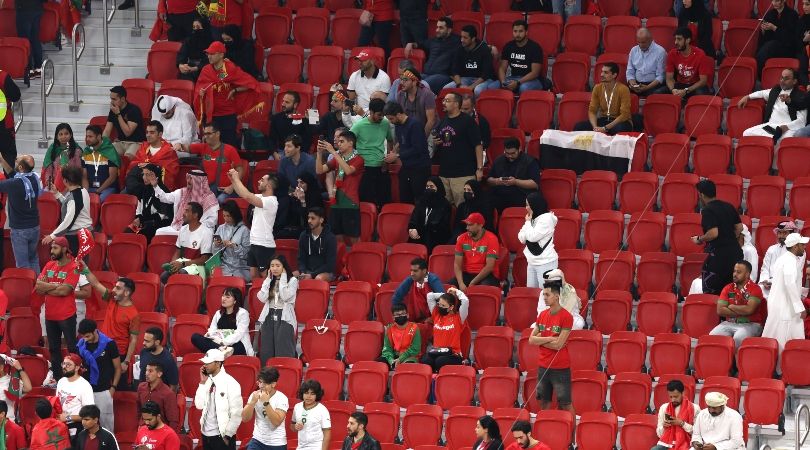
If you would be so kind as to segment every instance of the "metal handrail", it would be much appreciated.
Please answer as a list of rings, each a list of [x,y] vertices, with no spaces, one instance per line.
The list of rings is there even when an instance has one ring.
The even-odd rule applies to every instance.
[[[104,20],[102,21],[103,29],[103,62],[99,69],[101,74],[109,75],[111,65],[109,58],[109,24],[117,11],[117,7],[114,2],[110,11],[109,0],[103,0],[104,12]]]
[[[69,106],[70,111],[75,112],[79,111],[79,107],[82,102],[79,100],[78,85],[78,63],[85,49],[86,38],[84,26],[80,23],[74,25],[71,36],[72,38],[72,65],[73,87],[73,100]]]
[[[140,17],[139,0],[134,0],[134,24],[131,30],[131,37],[141,37],[142,27],[140,23]]]
[[[796,450],[799,450],[807,439],[808,435],[810,435],[810,407],[805,403],[800,404],[795,413],[794,419],[795,433],[795,446]],[[805,424],[806,428],[802,437],[801,429],[801,420],[803,411],[806,414]]]
[[[42,122],[41,137],[38,143],[38,148],[47,148],[49,140],[47,133],[47,99],[54,85],[55,80],[54,65],[50,59],[45,59],[41,67],[42,80],[41,87],[41,120]]]
[[[12,102],[12,110],[15,118],[14,131],[16,133],[18,132],[21,125],[24,117],[23,104],[22,99],[16,102]]]

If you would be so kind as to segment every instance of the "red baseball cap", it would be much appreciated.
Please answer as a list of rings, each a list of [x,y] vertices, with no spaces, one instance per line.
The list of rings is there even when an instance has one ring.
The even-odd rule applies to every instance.
[[[209,54],[222,53],[226,53],[226,49],[224,43],[219,41],[213,41],[205,51],[205,53]]]
[[[462,221],[466,224],[472,224],[485,225],[485,220],[482,214],[480,213],[476,212],[472,213],[465,219]]]
[[[360,50],[360,52],[353,58],[363,62],[367,61],[371,59],[372,59],[372,57],[371,53],[368,48],[364,48]]]

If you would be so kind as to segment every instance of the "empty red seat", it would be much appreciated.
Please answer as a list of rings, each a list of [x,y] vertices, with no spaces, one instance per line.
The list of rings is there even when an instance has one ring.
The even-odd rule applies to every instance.
[[[629,290],[634,278],[635,272],[635,257],[631,252],[614,250],[606,250],[601,253],[595,269],[595,281],[597,291],[602,289],[611,290]]]
[[[810,341],[797,339],[787,341],[781,355],[781,366],[782,380],[785,384],[797,386],[801,386],[810,384],[810,372],[806,370],[806,364],[810,355]]]
[[[617,331],[627,330],[631,318],[632,306],[632,296],[629,291],[609,290],[600,290],[597,293],[591,306],[591,318],[593,322],[593,328],[600,331],[604,335],[611,335]]]
[[[112,271],[121,274],[128,274],[134,272],[138,272],[143,269],[146,251],[146,239],[145,235],[118,233],[113,235],[111,242],[108,248],[108,263]]]
[[[662,213],[649,211],[641,213],[633,213],[630,218],[627,228],[627,247],[630,252],[639,255],[649,252],[657,252],[661,251],[665,240],[666,230],[666,216]]]
[[[640,294],[647,292],[671,292],[676,280],[677,260],[675,254],[668,252],[647,252],[642,255],[637,268],[637,276],[638,290]]]
[[[654,336],[660,333],[667,333],[672,331],[675,323],[677,308],[677,299],[675,295],[670,292],[645,292],[642,296],[636,311],[636,322],[638,326],[638,330],[649,336]]]
[[[699,180],[698,176],[694,174],[682,173],[669,173],[665,177],[661,187],[661,197],[662,211],[668,215],[675,215],[679,213],[690,213],[694,212],[698,202],[698,194],[695,186]]]
[[[601,21],[599,17],[584,15],[570,16],[564,26],[563,35],[563,42],[566,52],[581,52],[588,55],[595,55],[600,41]]]
[[[650,371],[652,376],[659,376],[665,374],[671,374],[686,373],[690,359],[691,339],[686,335],[678,333],[661,333],[656,335],[650,349]]]
[[[557,115],[558,117],[558,127],[560,131],[573,131],[574,126],[581,121],[588,120],[588,109],[591,98],[591,92],[567,92],[563,93],[563,97],[560,102]],[[557,66],[557,62],[555,62],[555,67]]]
[[[571,392],[572,404],[577,414],[581,416],[583,413],[602,411],[605,405],[605,400],[607,392],[607,376],[604,372],[593,370],[576,370],[571,372]]]
[[[413,205],[404,203],[389,203],[384,205],[378,217],[377,226],[377,232],[380,238],[380,242],[388,246],[392,246],[408,241],[407,234],[408,224],[413,209]]]
[[[717,296],[709,294],[693,294],[687,296],[682,309],[682,318],[683,332],[693,338],[698,338],[703,335],[708,334],[719,322],[719,318],[716,311],[716,304]]]
[[[371,402],[379,402],[383,401],[388,385],[388,367],[385,363],[374,361],[359,361],[354,363],[348,377],[348,391],[349,397],[355,404],[364,405]]]
[[[373,295],[372,285],[366,281],[344,281],[339,283],[335,292],[333,300],[333,305],[334,317],[342,324],[347,325],[355,321],[366,319],[370,313]]]
[[[552,212],[557,216],[558,222],[554,232],[554,245],[556,250],[571,249],[575,249],[579,246],[580,238],[580,232],[582,228],[582,217],[580,211],[573,209],[553,209]]]
[[[521,94],[517,104],[517,108],[516,113],[518,126],[523,133],[529,134],[535,131],[543,131],[551,127],[551,122],[553,118],[556,98],[553,93],[548,91],[542,91],[530,90]]]
[[[786,195],[786,182],[784,178],[777,176],[761,175],[752,178],[748,188],[746,200],[746,214],[753,217],[770,216],[780,215],[784,207]]]
[[[599,170],[590,170],[583,173],[577,189],[577,194],[579,209],[584,212],[590,212],[596,210],[607,210],[612,209],[615,201],[618,180],[615,172]]]
[[[789,202],[790,216],[807,221],[810,217],[810,177],[799,177],[794,180],[790,193]]]
[[[0,278],[0,290],[5,293],[8,298],[7,310],[10,310],[15,307],[29,306],[31,303],[31,294],[36,283],[37,275],[32,269],[9,267],[4,269]]]
[[[623,213],[628,214],[645,211],[650,211],[656,206],[657,198],[658,179],[656,174],[647,172],[629,172],[624,175],[619,186],[619,198],[620,208]]]
[[[552,77],[553,87],[555,92],[564,94],[574,92],[579,92],[587,90],[587,86],[590,73],[590,59],[589,55],[594,53],[578,52],[567,48],[565,52],[558,54],[552,68]],[[571,16],[574,17],[586,17],[584,16]],[[569,21],[565,29],[571,22]]]
[[[607,345],[605,358],[607,366],[606,370],[609,375],[614,375],[623,372],[639,372],[644,366],[646,354],[646,337],[643,333],[628,331],[616,331],[611,334]]]
[[[657,445],[659,438],[656,431],[657,425],[657,417],[652,415],[640,413],[641,414],[631,414],[625,417],[625,420],[621,429],[619,439],[620,445],[623,450],[647,450]]]
[[[758,46],[760,22],[756,19],[744,18],[730,20],[726,28],[724,43],[726,51],[726,55],[734,57],[739,56],[754,57]]]
[[[791,181],[799,177],[810,176],[810,154],[807,152],[810,147],[810,138],[804,137],[791,137],[780,140],[776,163],[779,175],[789,181]]]
[[[342,393],[345,367],[342,361],[331,359],[316,359],[310,361],[306,374],[307,379],[313,379],[318,381],[321,385],[324,391],[323,400],[338,400]]]
[[[472,401],[476,385],[476,372],[474,368],[470,366],[458,365],[446,365],[440,369],[435,382],[435,392],[437,404],[446,410],[451,410],[457,407],[470,405]]]
[[[784,435],[784,416],[783,411],[785,399],[785,387],[783,381],[768,377],[755,379],[749,381],[748,387],[744,395],[744,401],[745,405],[756,405],[756,407],[750,408],[746,408],[745,415],[746,420],[749,424],[758,425],[778,425],[780,430]]]
[[[435,445],[439,440],[441,436],[442,426],[442,408],[436,405],[416,404],[408,407],[402,422],[402,432],[405,444],[407,448],[414,448],[421,445]]]
[[[499,12],[492,13],[487,23],[485,31],[485,39],[488,44],[493,45],[499,49],[503,49],[505,44],[513,39],[512,32],[512,23],[516,20],[523,20],[523,14],[519,12]]]
[[[747,179],[751,179],[759,175],[768,175],[769,171],[771,167],[774,153],[774,146],[772,138],[766,137],[753,136],[740,138],[734,152],[734,163],[736,174]]]
[[[673,5],[669,5],[665,2],[659,2],[655,0],[638,0],[638,16],[647,18],[646,27],[650,32],[654,41],[665,48],[670,48],[674,40],[673,36],[678,24],[677,18],[669,16]]]
[[[517,398],[519,383],[519,372],[515,369],[507,367],[490,367],[485,370],[479,382],[479,400],[482,407],[488,411],[492,411],[498,408],[510,408],[514,406]]]
[[[597,368],[601,364],[602,346],[602,336],[600,332],[596,330],[572,330],[568,339],[567,344],[571,361],[571,370],[592,370]]]
[[[352,280],[360,281],[364,281],[374,285],[380,282],[384,273],[385,261],[387,253],[387,248],[385,244],[374,242],[358,242],[352,246],[351,250],[346,256],[346,268]]]
[[[601,210],[597,211],[591,211],[585,224],[584,234],[585,242],[585,247],[598,254],[608,250],[616,250],[620,248],[622,243],[624,219],[621,212],[609,210]]]
[[[345,335],[344,339],[345,360],[347,364],[352,364],[363,361],[375,361],[380,355],[382,350],[384,329],[383,325],[377,321],[356,320],[349,323],[348,330]]]
[[[540,188],[547,202],[550,209],[561,209],[570,208],[573,202],[576,188],[576,173],[568,169],[544,169],[540,183]]]
[[[726,122],[727,133],[731,138],[738,139],[743,138],[743,132],[749,128],[761,124],[763,120],[764,101],[760,100],[754,100],[748,101],[744,108],[736,107],[741,97],[737,96],[730,99],[730,106],[727,111]],[[735,84],[729,83],[730,86],[736,86]]]
[[[293,37],[296,43],[306,48],[311,48],[322,45],[325,45],[328,34],[329,18],[330,14],[328,9],[315,7],[306,7],[298,9],[293,20]]]
[[[696,95],[689,98],[684,111],[684,124],[686,134],[695,137],[699,137],[705,135],[717,134],[721,125],[723,108],[722,99],[715,96],[707,95]]]
[[[152,79],[134,78],[122,80],[121,85],[127,90],[127,102],[137,105],[141,110],[144,117],[149,117],[155,98],[155,83]]]
[[[467,323],[472,330],[477,330],[482,327],[489,325],[495,325],[498,319],[500,313],[501,295],[501,287],[478,285],[468,286],[466,293],[469,299],[469,313],[467,319]]]
[[[338,352],[340,343],[340,323],[336,320],[310,319],[306,324],[301,336],[301,344],[304,361],[310,361],[316,359],[334,359]]]
[[[512,93],[505,90],[496,89],[482,92],[476,101],[476,109],[486,118],[490,125],[491,129],[505,128],[509,128],[514,107],[514,97]]]
[[[532,434],[534,438],[547,445],[553,450],[565,450],[570,448],[572,436],[576,419],[570,412],[561,410],[542,410],[537,413],[537,417],[533,427]]]
[[[394,403],[389,403],[373,402],[365,405],[364,410],[368,417],[369,427],[373,426],[375,431],[375,438],[385,442],[393,442],[396,438],[399,432],[400,414],[400,406]]]
[[[754,0],[717,0],[718,16],[724,20],[741,19],[747,19],[751,17],[754,4]]]
[[[729,336],[720,336],[704,335],[699,337],[694,352],[694,360],[695,376],[699,379],[706,379],[717,376],[727,376],[730,372],[734,357],[734,340]]]
[[[475,365],[480,371],[489,367],[506,367],[511,364],[514,335],[512,328],[499,326],[482,326],[478,331],[475,340],[475,345],[473,351]]]
[[[561,15],[555,14],[529,14],[528,19],[529,30],[528,31],[529,38],[533,40],[539,44],[543,50],[544,54],[553,57],[557,55],[563,30],[563,19]]]
[[[652,382],[649,374],[626,372],[617,374],[614,378],[610,391],[610,397],[611,411],[621,417],[627,417],[632,414],[644,414],[649,410],[650,398],[652,391]]]
[[[721,63],[718,69],[719,91],[719,95],[725,98],[737,98],[751,93],[757,79],[757,65],[756,60],[752,57],[734,57],[732,58],[725,58]],[[731,102],[729,109],[729,115],[732,114],[731,110],[736,108],[737,102]],[[760,114],[758,123],[762,123],[762,118]]]
[[[668,94],[654,94],[647,97],[644,107],[644,127],[647,132],[656,136],[662,133],[672,133],[676,132],[680,118],[681,104],[681,99],[675,96]]]
[[[743,188],[743,180],[741,176],[725,173],[718,173],[708,177],[715,183],[718,199],[728,202],[737,209],[738,211],[741,205]]]
[[[611,450],[615,445],[618,428],[617,417],[613,413],[597,412],[587,412],[582,415],[576,430],[576,434],[577,448],[583,450]]]
[[[737,352],[737,358],[738,378],[742,381],[750,381],[757,378],[771,378],[776,368],[778,354],[779,350],[777,341],[773,338],[761,337],[751,337],[744,339]]]
[[[391,392],[394,402],[401,407],[407,407],[413,404],[422,404],[426,403],[430,391],[432,376],[431,366],[423,364],[398,364],[395,370],[391,382]]]
[[[101,205],[100,218],[103,232],[110,236],[123,232],[132,222],[135,216],[135,212],[138,200],[135,196],[124,194],[111,194],[106,198],[104,203]]]
[[[280,44],[287,44],[292,27],[292,9],[281,7],[263,7],[259,12],[254,21],[257,42],[264,48],[270,48]]]
[[[653,172],[660,176],[664,176],[673,173],[680,173],[685,171],[689,157],[689,136],[683,134],[673,133],[663,133],[657,135],[651,149],[651,160]]]
[[[669,238],[671,251],[678,256],[684,256],[690,253],[703,252],[703,246],[694,244],[690,237],[702,234],[701,219],[699,213],[680,213],[674,215],[670,231],[670,236]]]
[[[164,81],[177,78],[178,73],[176,59],[181,46],[180,42],[163,41],[153,42],[147,57],[147,64],[148,78],[153,81],[160,83]]]
[[[329,46],[319,45],[312,48],[307,63],[307,82],[313,85],[324,85],[339,82],[342,77],[344,52],[342,48],[334,46]]]
[[[341,8],[334,10],[335,14],[332,20],[331,33],[331,41],[332,45],[346,49],[351,48],[357,45],[359,39],[360,29],[358,26],[359,19],[362,13],[361,9],[356,9],[352,8]]]
[[[608,18],[604,30],[603,43],[605,52],[621,53],[626,54],[637,44],[636,39],[636,32],[641,26],[641,21],[639,17],[629,15],[631,9],[628,7],[625,13],[620,12],[620,9],[615,10],[621,15],[608,14]],[[625,1],[626,4],[632,5],[632,1],[629,2]],[[607,2],[612,4],[622,2]]]

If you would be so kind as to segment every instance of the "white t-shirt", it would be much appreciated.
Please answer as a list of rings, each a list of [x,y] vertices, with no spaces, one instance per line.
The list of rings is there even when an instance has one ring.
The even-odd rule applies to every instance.
[[[92,387],[88,381],[84,378],[80,377],[75,381],[71,381],[66,377],[62,377],[57,383],[56,394],[59,399],[63,412],[72,415],[78,415],[81,407],[95,404]]]
[[[266,417],[265,408],[262,402],[258,401],[254,406],[255,417],[253,438],[265,445],[270,446],[285,446],[287,443],[285,425],[283,421],[277,428]],[[275,410],[282,410],[286,413],[289,408],[288,398],[281,391],[276,391],[269,401],[271,408]]]
[[[15,420],[15,402],[7,398],[6,392],[9,388],[11,378],[9,374],[0,377],[0,401],[5,401],[8,407],[7,414],[6,414],[9,419],[13,421]]]
[[[200,250],[200,254],[213,254],[212,249],[213,231],[208,227],[201,224],[195,231],[190,231],[189,225],[183,225],[180,230],[176,243],[177,248],[187,248],[196,250]]]
[[[319,450],[322,448],[323,434],[323,429],[331,429],[331,421],[329,412],[325,406],[321,403],[317,403],[316,406],[308,410],[304,409],[304,404],[301,402],[294,406],[293,419],[293,423],[303,423],[304,428],[298,432],[298,450]]]
[[[260,194],[255,194],[258,199],[262,201],[262,207],[254,208],[253,217],[250,233],[250,241],[251,245],[256,245],[268,248],[275,248],[276,246],[273,234],[273,229],[279,203],[276,196],[269,196],[265,197]]]
[[[347,85],[347,89],[356,93],[356,104],[365,110],[368,110],[371,93],[378,91],[389,92],[391,86],[391,82],[389,77],[383,69],[379,69],[376,78],[369,78],[361,75],[361,71],[357,70],[351,74]]]

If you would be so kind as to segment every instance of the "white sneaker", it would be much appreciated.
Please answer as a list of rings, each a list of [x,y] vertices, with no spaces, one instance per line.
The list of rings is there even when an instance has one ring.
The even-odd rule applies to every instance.
[[[233,355],[234,351],[233,347],[229,346],[225,347],[221,347],[220,349],[223,351],[225,359],[226,359]]]

